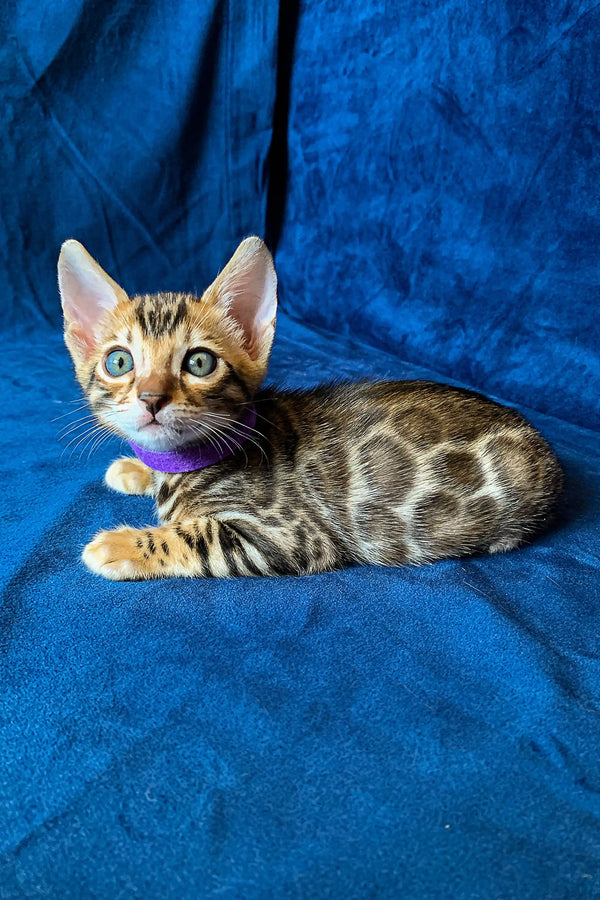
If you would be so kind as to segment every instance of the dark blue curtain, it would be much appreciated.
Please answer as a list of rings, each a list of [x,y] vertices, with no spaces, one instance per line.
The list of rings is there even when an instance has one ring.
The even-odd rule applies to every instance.
[[[600,427],[600,90],[600,9],[591,1],[520,2],[516,0],[352,3],[303,0],[297,40],[297,56],[292,78],[287,211],[279,261],[286,306],[297,316],[498,395],[591,427]]]
[[[6,322],[35,321],[40,315],[59,328],[60,310],[56,291],[55,264],[61,241],[75,236],[129,292],[204,289],[244,235],[265,232],[267,177],[275,94],[278,10],[276,2],[161,0],[103,3],[69,0],[65,2],[22,2],[3,11],[4,34],[0,59],[4,96],[0,115],[3,140],[0,162],[2,180],[0,262],[4,278],[2,316]]]

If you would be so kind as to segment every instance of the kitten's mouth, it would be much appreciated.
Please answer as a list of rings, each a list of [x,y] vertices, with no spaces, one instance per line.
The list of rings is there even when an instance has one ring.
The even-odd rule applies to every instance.
[[[194,444],[206,444],[217,447],[235,446],[238,441],[239,424],[231,420],[224,414],[214,414],[214,418],[205,422],[204,417],[187,420],[185,416],[166,417],[166,422],[147,413],[134,423],[134,429],[127,437],[136,444],[150,451],[164,452],[173,451]]]
[[[163,424],[156,420],[151,421],[138,427],[137,431],[140,439],[143,442],[150,440],[153,446],[157,438],[162,444],[162,440],[167,436],[168,431]]]
[[[151,451],[170,451],[198,440],[198,436],[193,432],[187,433],[186,429],[172,422],[162,422],[154,417],[149,421],[137,423],[134,434],[130,436],[131,440]]]
[[[154,420],[139,427],[135,441],[146,446],[150,449],[165,451],[171,450],[178,446],[181,442],[181,437],[176,430],[157,420]]]

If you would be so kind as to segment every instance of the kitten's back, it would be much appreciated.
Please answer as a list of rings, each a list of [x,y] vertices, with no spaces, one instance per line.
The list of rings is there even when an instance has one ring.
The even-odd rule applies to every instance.
[[[304,485],[306,494],[319,496],[334,511],[344,507],[337,522],[352,555],[363,561],[393,564],[423,562],[444,557],[510,549],[550,523],[562,484],[562,473],[554,454],[541,436],[520,414],[473,392],[429,381],[344,384],[319,387],[311,391],[271,394],[276,405],[285,409],[286,425],[269,436],[284,459],[291,441],[290,428],[295,432],[294,474]]]

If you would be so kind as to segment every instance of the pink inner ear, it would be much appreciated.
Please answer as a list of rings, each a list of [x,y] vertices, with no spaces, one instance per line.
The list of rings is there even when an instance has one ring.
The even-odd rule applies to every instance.
[[[78,323],[86,331],[93,331],[96,325],[102,317],[106,310],[114,307],[114,300],[111,304],[104,296],[100,285],[96,283],[84,273],[75,272],[66,266],[61,273],[60,283],[65,315],[69,321]]]
[[[247,238],[240,246],[217,280],[219,295],[227,306],[228,314],[243,328],[248,354],[255,360],[263,350],[269,351],[273,335],[269,331],[274,322],[277,304],[277,279],[271,256],[264,243],[258,238]]]
[[[108,310],[112,309],[126,294],[102,269],[78,241],[69,240],[62,246],[58,264],[59,285],[66,326],[83,338],[87,344],[92,344],[98,332],[98,326]]]

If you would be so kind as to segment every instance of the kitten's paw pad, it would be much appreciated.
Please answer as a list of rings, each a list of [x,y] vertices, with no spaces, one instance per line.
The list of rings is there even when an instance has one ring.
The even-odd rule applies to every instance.
[[[152,495],[152,479],[151,470],[139,460],[134,458],[121,458],[116,460],[110,465],[105,474],[105,482],[112,490],[131,495]]]
[[[128,528],[124,528],[112,531],[100,531],[84,549],[81,558],[85,565],[94,573],[112,580],[138,580],[148,577],[140,564],[139,533],[136,529]]]

